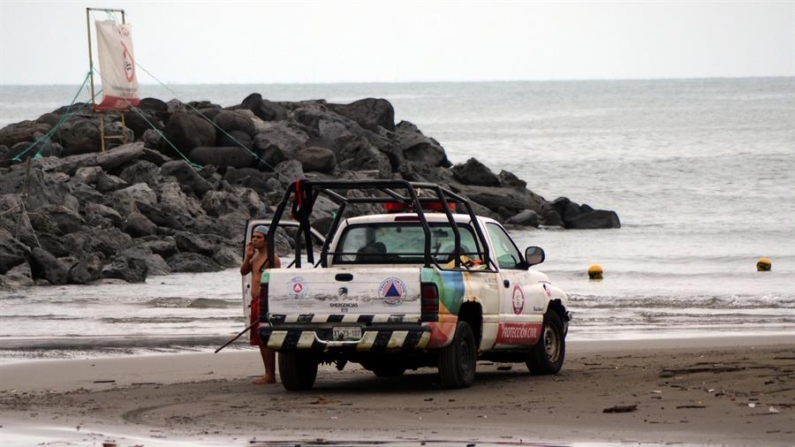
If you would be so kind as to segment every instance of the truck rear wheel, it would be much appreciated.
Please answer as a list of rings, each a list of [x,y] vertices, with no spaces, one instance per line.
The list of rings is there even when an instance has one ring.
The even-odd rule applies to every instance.
[[[318,362],[310,352],[293,351],[295,352],[279,352],[279,370],[280,378],[284,388],[290,391],[298,391],[307,390],[312,388],[316,379],[318,368]]]
[[[526,364],[531,373],[535,375],[541,375],[556,374],[562,367],[565,355],[565,337],[563,333],[563,327],[559,316],[555,311],[551,311],[545,314],[542,330],[541,337],[537,343],[527,355]]]
[[[477,350],[475,338],[472,330],[469,324],[464,321],[458,321],[454,337],[451,343],[440,351],[439,358],[439,369],[442,385],[447,388],[466,388],[472,385],[475,378],[477,354]]]

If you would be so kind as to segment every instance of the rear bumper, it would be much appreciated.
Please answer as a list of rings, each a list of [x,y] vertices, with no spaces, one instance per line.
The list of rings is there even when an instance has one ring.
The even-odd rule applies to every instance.
[[[362,338],[357,340],[335,341],[332,336],[333,327],[301,324],[289,324],[285,323],[272,326],[261,324],[259,328],[259,337],[268,348],[278,351],[313,350],[320,352],[332,350],[346,351],[375,352],[422,350],[430,343],[432,331],[430,327],[417,324],[390,324],[362,326]]]

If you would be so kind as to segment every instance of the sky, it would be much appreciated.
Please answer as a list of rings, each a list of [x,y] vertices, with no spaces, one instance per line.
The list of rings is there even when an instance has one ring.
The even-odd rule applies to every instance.
[[[0,85],[35,84],[81,84],[89,68],[86,7],[125,9],[127,23],[132,24],[135,59],[142,69],[138,71],[139,83],[189,84],[486,81],[795,76],[795,0],[779,2],[573,2],[404,0],[400,1],[176,1],[26,1],[0,0]],[[92,36],[94,20],[121,19],[119,13],[91,12]]]

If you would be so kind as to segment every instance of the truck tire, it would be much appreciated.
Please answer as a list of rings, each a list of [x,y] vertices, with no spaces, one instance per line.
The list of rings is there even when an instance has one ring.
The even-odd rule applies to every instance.
[[[289,391],[298,391],[307,390],[312,388],[316,379],[318,368],[318,362],[311,353],[298,351],[292,352],[279,352],[279,370],[280,378],[284,388]]]
[[[477,354],[477,350],[475,338],[472,330],[469,324],[464,321],[458,321],[454,337],[451,343],[440,351],[439,356],[439,371],[442,385],[447,388],[466,388],[472,385],[475,378]]]
[[[535,375],[545,375],[558,373],[562,367],[565,355],[565,337],[559,315],[555,311],[551,311],[545,314],[544,319],[541,336],[537,343],[528,354],[526,364],[531,373]]]

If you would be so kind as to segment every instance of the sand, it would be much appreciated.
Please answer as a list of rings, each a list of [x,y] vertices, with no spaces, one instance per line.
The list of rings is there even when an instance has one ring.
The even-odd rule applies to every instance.
[[[467,390],[440,390],[435,369],[420,369],[398,378],[380,379],[352,364],[339,372],[332,366],[322,366],[314,390],[300,393],[287,392],[279,385],[252,385],[251,380],[262,370],[257,351],[239,348],[233,351],[83,360],[32,361],[0,365],[0,445],[32,445],[59,440],[70,445],[98,445],[111,437],[120,445],[173,445],[182,440],[187,445],[247,445],[289,440],[291,445],[315,439],[413,442],[451,440],[483,444],[510,443],[620,443],[749,446],[795,446],[795,335],[772,337],[741,337],[632,341],[569,342],[565,368],[556,376],[530,376],[523,364],[478,363],[477,383]]]

